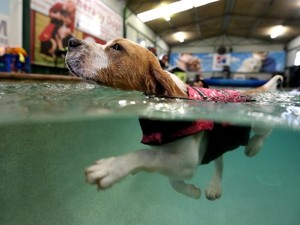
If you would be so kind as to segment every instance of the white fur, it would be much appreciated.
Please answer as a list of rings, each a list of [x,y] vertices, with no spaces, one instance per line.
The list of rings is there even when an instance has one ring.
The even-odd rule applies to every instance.
[[[98,44],[97,45],[96,51],[95,49],[92,53],[94,55],[95,55],[94,61],[92,61],[91,66],[94,67],[95,71],[102,70],[100,69],[107,68],[109,64],[109,61],[107,55],[105,54],[103,49],[104,49],[102,45]],[[101,54],[101,52],[102,52],[104,53]],[[99,53],[100,52],[100,55]]]
[[[275,91],[277,87],[278,83],[278,81],[283,82],[283,77],[280,75],[276,75],[270,79],[267,83],[263,85],[263,89],[264,88],[269,91]]]
[[[173,74],[169,72],[167,73],[169,74],[171,78],[182,91],[186,93],[187,89],[187,87],[185,83],[181,80],[180,79],[179,77],[174,74]]]
[[[97,76],[97,72],[102,69],[107,68],[109,65],[109,60],[107,56],[104,51],[105,46],[98,44],[82,40],[80,41],[84,43],[85,44],[76,48],[81,48],[80,51],[71,51],[73,52],[68,51],[66,58],[68,68],[72,71],[76,71],[76,75],[77,75],[84,78],[91,79]],[[89,60],[83,61],[80,60],[82,55],[86,55],[90,58],[93,58],[93,60]]]

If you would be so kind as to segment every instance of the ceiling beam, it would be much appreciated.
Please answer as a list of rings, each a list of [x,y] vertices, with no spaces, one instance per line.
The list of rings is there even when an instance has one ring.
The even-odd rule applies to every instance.
[[[196,39],[188,40],[190,41],[185,41],[184,44],[180,43],[175,43],[175,42],[170,45],[171,48],[182,46],[191,47],[195,47],[195,46],[199,47],[203,46],[208,47],[206,46],[215,47],[215,42],[219,41],[220,37],[213,36],[209,36],[207,37],[199,42],[200,41]],[[287,40],[288,39],[284,39],[276,40],[278,41],[272,40],[271,43],[269,38],[253,38],[253,40],[262,41],[260,42],[254,43],[257,45],[263,45],[272,43],[273,44],[284,44]],[[241,40],[239,42],[233,41],[231,39],[227,39],[231,42],[231,45],[249,45],[249,43],[243,43],[244,40],[246,40],[244,36],[242,35],[233,35],[235,36],[225,37],[228,38],[233,38],[231,37],[241,38]],[[211,43],[208,43],[207,40],[211,41]],[[214,40],[210,40],[208,39],[213,39],[211,38],[215,38]]]
[[[265,17],[271,9],[273,5],[276,0],[271,0],[268,5],[269,6],[265,7],[263,11],[256,21],[252,27],[248,32],[246,35],[246,37],[249,37],[254,31]]]
[[[199,24],[200,19],[198,9],[194,7],[194,18],[195,30],[197,34],[197,35],[200,39],[201,35],[200,22]]]
[[[181,30],[185,27],[193,25],[196,23],[204,23],[209,22],[213,20],[222,19],[222,16],[214,16],[216,17],[211,17],[207,19],[201,20],[195,20],[195,21],[183,24],[181,26],[177,26],[178,29],[176,30]],[[257,19],[257,17],[255,16],[248,16],[241,14],[231,14],[230,16],[232,20],[233,17],[238,17],[248,19]],[[163,35],[172,32],[174,32],[174,28],[169,28],[171,29],[164,29],[164,31],[158,33],[158,35]],[[290,19],[292,20],[285,20],[285,22],[290,24],[292,23],[295,25],[299,25],[300,23],[300,21]],[[264,19],[275,22],[282,21],[282,19],[274,17],[270,18],[264,18]],[[224,25],[226,28],[226,24],[223,23],[223,27]],[[225,16],[227,16],[226,14]],[[227,28],[228,30],[228,27]],[[253,30],[253,27],[252,28]]]
[[[222,27],[221,30],[223,34],[227,34],[227,32],[230,22],[233,9],[235,4],[235,0],[226,0],[225,11],[224,11]]]

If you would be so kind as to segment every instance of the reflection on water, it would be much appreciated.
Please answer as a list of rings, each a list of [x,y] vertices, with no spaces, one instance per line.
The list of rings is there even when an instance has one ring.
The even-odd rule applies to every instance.
[[[145,96],[141,92],[116,90],[109,88],[86,83],[79,83],[61,82],[57,83],[49,82],[14,82],[6,81],[0,83],[0,123],[29,120],[56,120],[85,119],[105,117],[136,116],[142,116],[165,119],[182,119],[186,120],[197,119],[211,119],[217,121],[224,121],[248,124],[255,123],[278,126],[290,127],[300,130],[300,96],[299,92],[281,92],[263,93],[256,96],[256,101],[247,103],[224,103],[204,102],[192,100],[160,98]]]

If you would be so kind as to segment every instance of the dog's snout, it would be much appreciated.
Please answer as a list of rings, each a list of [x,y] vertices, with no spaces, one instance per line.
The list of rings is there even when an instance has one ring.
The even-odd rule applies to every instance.
[[[68,42],[68,47],[70,48],[74,47],[78,47],[78,46],[82,45],[82,44],[81,40],[75,38],[71,38]]]

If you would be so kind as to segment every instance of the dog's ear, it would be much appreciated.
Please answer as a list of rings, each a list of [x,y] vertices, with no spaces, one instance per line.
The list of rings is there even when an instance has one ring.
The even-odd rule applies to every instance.
[[[170,76],[170,74],[161,68],[159,62],[154,55],[151,57],[149,57],[150,68],[150,72],[151,76],[155,79],[156,83],[156,94],[159,94],[164,96],[177,97],[187,97],[187,94],[183,92],[173,80]]]

